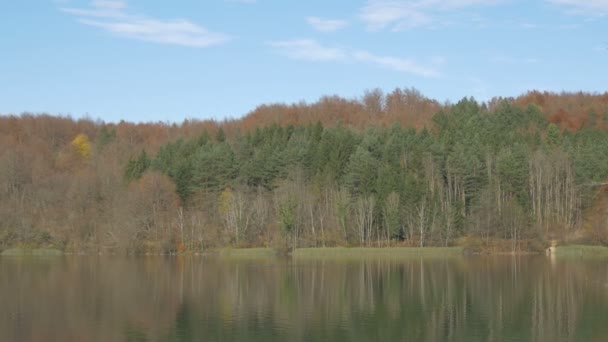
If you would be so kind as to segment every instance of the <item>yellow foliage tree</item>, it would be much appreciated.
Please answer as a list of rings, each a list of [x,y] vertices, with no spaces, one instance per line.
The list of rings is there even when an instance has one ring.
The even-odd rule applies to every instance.
[[[71,145],[80,156],[86,159],[89,158],[91,151],[91,144],[88,138],[85,134],[79,134],[72,140]]]

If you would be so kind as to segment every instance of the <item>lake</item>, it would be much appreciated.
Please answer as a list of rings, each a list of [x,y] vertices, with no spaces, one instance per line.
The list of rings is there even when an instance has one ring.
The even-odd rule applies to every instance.
[[[328,261],[261,258],[253,261],[212,257],[90,257],[67,256],[55,258],[0,257],[0,341],[510,341],[608,341],[608,259],[550,259],[544,256],[488,257],[407,258],[403,260],[340,260]]]

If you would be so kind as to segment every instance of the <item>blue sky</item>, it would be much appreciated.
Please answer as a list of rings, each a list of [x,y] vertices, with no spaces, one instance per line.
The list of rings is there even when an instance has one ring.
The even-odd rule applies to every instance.
[[[484,101],[494,96],[516,96],[529,89],[604,92],[608,90],[608,0],[361,0],[357,1],[233,0],[20,0],[0,3],[0,113],[42,112],[113,121],[181,121],[188,118],[217,119],[241,117],[258,105],[268,103],[312,102],[324,95],[338,95],[350,98],[362,95],[366,89],[380,88],[388,92],[397,87],[415,87],[427,96],[443,101],[455,101],[467,95]]]

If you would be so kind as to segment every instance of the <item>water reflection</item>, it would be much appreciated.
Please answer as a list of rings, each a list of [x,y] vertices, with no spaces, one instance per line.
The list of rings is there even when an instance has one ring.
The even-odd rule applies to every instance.
[[[389,341],[402,340],[425,341],[604,341],[608,339],[608,325],[604,322],[608,314],[608,265],[605,261],[559,260],[553,263],[545,257],[492,258],[414,259],[397,262],[393,261],[323,262],[282,260],[230,261],[204,257],[182,258],[90,258],[67,257],[56,259],[0,258],[0,341]]]

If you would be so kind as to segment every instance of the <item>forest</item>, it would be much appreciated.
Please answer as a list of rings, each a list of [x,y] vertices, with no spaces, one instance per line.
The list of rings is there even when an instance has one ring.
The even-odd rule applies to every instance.
[[[456,103],[443,103],[427,98],[414,89],[396,89],[388,94],[374,89],[353,100],[330,95],[312,103],[262,105],[241,119],[220,121],[188,120],[181,123],[107,123],[97,120],[29,113],[0,116],[0,251],[11,247],[56,248],[71,252],[126,253],[167,253],[198,252],[221,247],[265,247],[284,248],[344,246],[464,246],[473,250],[542,251],[550,240],[600,245],[608,244],[608,94],[530,92],[515,98],[497,98],[481,103],[466,97]]]

